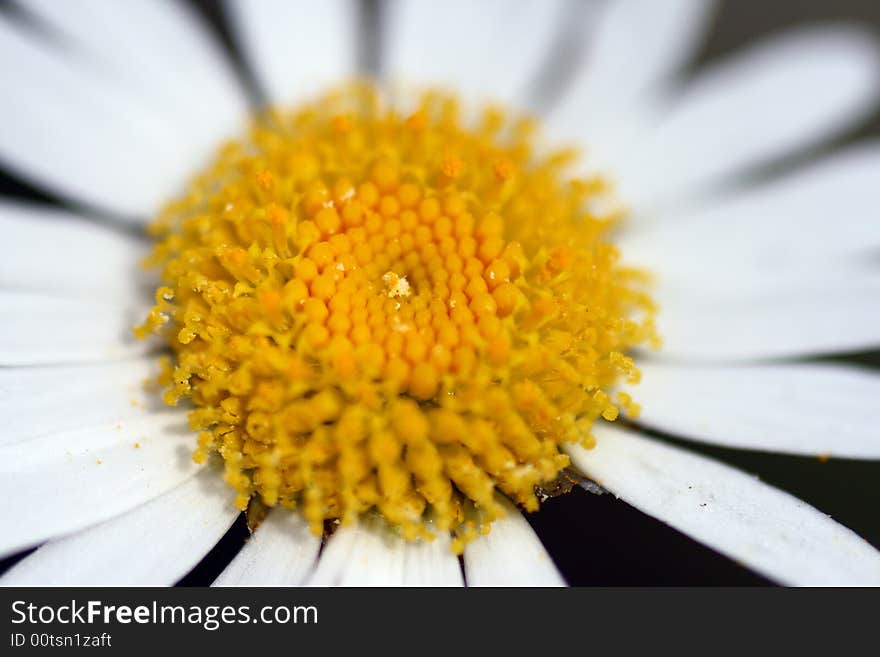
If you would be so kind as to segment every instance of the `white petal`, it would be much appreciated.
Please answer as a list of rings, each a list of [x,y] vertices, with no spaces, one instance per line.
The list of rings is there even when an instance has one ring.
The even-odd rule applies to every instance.
[[[800,28],[762,42],[710,68],[690,83],[647,141],[639,143],[621,174],[626,200],[643,209],[698,193],[703,187],[831,137],[853,126],[875,108],[880,90],[880,59],[874,38],[855,28]]]
[[[300,514],[283,509],[275,509],[269,513],[237,555],[212,584],[213,586],[299,586],[313,568],[321,546],[321,538],[313,535]]]
[[[305,584],[319,586],[461,586],[463,582],[458,560],[450,550],[448,536],[439,536],[433,541],[410,542],[389,530],[382,520],[364,517],[358,524],[339,528],[328,541],[321,555],[316,569]]]
[[[663,340],[660,357],[696,360],[715,363],[826,353],[839,353],[871,348],[880,344],[880,278],[865,273],[825,272],[804,272],[800,279],[752,281],[740,291],[720,291],[714,294],[705,290],[662,285],[656,294],[660,307],[658,329]]]
[[[127,511],[166,492],[198,471],[190,456],[195,443],[193,432],[189,431],[185,411],[148,412],[117,425],[86,428],[72,428],[63,432],[0,447],[0,519],[5,529],[0,538],[0,553],[8,553],[31,546],[50,538],[74,532]]]
[[[782,583],[796,585],[877,585],[880,581],[880,553],[857,535],[807,504],[740,471],[704,457],[620,430],[607,427],[596,428],[597,447],[588,451],[575,445],[567,449],[575,465],[585,474],[633,506],[755,570]]]
[[[118,517],[67,537],[47,543],[18,563],[0,578],[0,586],[17,586],[62,585],[69,586],[171,586],[192,569],[226,532],[238,514],[231,491],[224,483],[222,472],[216,468],[209,468],[161,496]]]
[[[357,41],[356,4],[348,0],[324,0],[318,3],[299,0],[227,0],[226,4],[236,33],[248,59],[273,102],[288,103],[301,100],[306,96],[324,90],[327,86],[343,82],[355,74]]]
[[[652,224],[625,233],[620,244],[622,253],[632,262],[662,274],[664,281],[674,280],[680,285],[687,283],[713,289],[741,290],[749,281],[759,284],[775,277],[815,270],[815,263],[865,254],[880,246],[880,222],[875,207],[877,182],[880,178],[880,142],[875,141],[848,148],[772,183],[730,195],[682,216],[667,216]]]
[[[192,171],[192,158],[187,146],[161,118],[93,72],[74,62],[60,49],[50,50],[46,44],[37,45],[23,36],[6,21],[0,21],[0,60],[17,63],[4,72],[4,102],[0,104],[0,161],[16,173],[61,196],[91,206],[109,210],[129,218],[150,216],[181,185]]]
[[[148,346],[148,341],[135,340],[131,327],[143,322],[149,310],[149,304],[116,304],[104,301],[47,296],[42,294],[0,291],[0,310],[4,314],[0,331],[0,365],[5,366],[92,362],[130,357],[144,352]]]
[[[590,102],[601,103],[608,101],[617,105],[666,80],[688,62],[705,34],[708,20],[717,6],[716,0],[667,0],[662,3],[646,3],[641,0],[612,0],[599,20],[596,33],[587,53],[587,65],[579,81],[583,86],[572,92]],[[638,43],[638,56],[633,56],[633,44]]]
[[[0,445],[17,443],[75,428],[80,429],[113,426],[157,409],[167,410],[156,392],[147,390],[145,380],[155,380],[159,368],[155,359],[134,359],[101,364],[59,367],[0,368],[0,415],[3,419],[3,430],[0,434]]]
[[[384,74],[394,82],[447,86],[474,101],[486,100],[511,102],[536,75],[555,38],[564,18],[565,3],[559,0],[483,0],[476,2],[465,0],[448,0],[440,3],[429,0],[393,0],[386,3],[388,28],[386,34],[387,56]]]
[[[489,533],[480,536],[466,545],[464,555],[465,576],[468,587],[499,586],[564,586],[565,582],[540,540],[520,512],[508,502],[499,500],[505,508],[506,516],[494,522]]]
[[[90,65],[143,104],[169,120],[178,137],[191,147],[187,154],[192,156],[189,166],[194,170],[213,149],[243,127],[247,109],[245,98],[225,55],[187,5],[173,0],[132,0],[122,3],[99,0],[83,0],[73,3],[44,0],[26,0],[25,6],[91,56],[78,61],[80,66]]]
[[[649,363],[640,363],[643,377],[634,394],[643,407],[640,424],[694,440],[731,447],[786,453],[868,459],[880,459],[880,374],[866,369],[830,364],[788,364],[742,367],[690,367]]]
[[[0,287],[7,290],[39,292],[90,297],[113,298],[119,300],[129,299],[142,292],[141,288],[146,279],[138,265],[146,250],[144,242],[133,237],[87,221],[76,215],[59,210],[33,205],[0,201],[0,229],[8,246],[0,263]]]
[[[663,2],[645,2],[641,0],[612,0],[598,18],[597,28],[583,54],[583,58],[566,94],[552,111],[548,120],[556,134],[579,138],[582,145],[592,150],[599,144],[607,150],[623,144],[610,141],[612,134],[621,139],[635,127],[627,123],[637,120],[633,113],[645,102],[641,97],[672,77],[691,57],[705,34],[708,20],[717,6],[716,0],[667,0]]]

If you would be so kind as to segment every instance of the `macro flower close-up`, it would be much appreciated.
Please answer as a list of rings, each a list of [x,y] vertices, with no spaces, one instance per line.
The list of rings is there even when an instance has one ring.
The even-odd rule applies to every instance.
[[[712,0],[327,0],[131,0],[14,0],[0,14],[5,93],[0,110],[0,226],[7,248],[0,262],[0,405],[1,585],[522,586],[652,584],[880,585],[880,398],[879,141],[870,134],[880,108],[880,40],[867,22],[822,19],[753,30],[713,52],[717,40],[736,31],[737,7]]]

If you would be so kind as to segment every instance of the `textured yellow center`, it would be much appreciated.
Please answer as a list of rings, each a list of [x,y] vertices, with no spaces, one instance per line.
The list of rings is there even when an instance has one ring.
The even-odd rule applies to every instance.
[[[570,462],[558,447],[568,440],[590,446],[592,422],[638,412],[628,395],[611,391],[621,377],[635,383],[639,375],[625,349],[654,339],[651,299],[643,292],[644,274],[620,265],[617,250],[603,239],[618,217],[590,213],[610,192],[602,179],[568,179],[569,151],[540,154],[534,145],[534,125],[491,109],[466,121],[455,99],[438,93],[423,94],[407,112],[395,112],[374,89],[354,84],[291,112],[271,112],[259,118],[245,140],[227,145],[183,197],[168,206],[153,227],[159,240],[153,258],[165,283],[140,334],[157,332],[166,337],[174,353],[165,370],[166,402],[191,399],[190,426],[199,433],[196,461],[219,452],[242,509],[257,495],[265,505],[300,509],[317,534],[328,520],[350,521],[365,512],[376,511],[410,538],[431,536],[433,529],[456,532],[456,549],[502,513],[496,496],[502,493],[529,511],[539,507],[535,488],[554,479]]]

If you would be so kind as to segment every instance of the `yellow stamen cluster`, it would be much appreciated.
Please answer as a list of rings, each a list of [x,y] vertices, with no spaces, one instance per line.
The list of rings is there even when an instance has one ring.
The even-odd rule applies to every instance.
[[[256,495],[265,505],[300,509],[316,533],[326,522],[376,510],[409,538],[430,535],[429,527],[458,532],[457,546],[502,513],[495,496],[501,492],[528,510],[537,509],[536,487],[555,478],[570,462],[558,447],[567,440],[591,445],[590,426],[600,417],[610,420],[638,409],[623,392],[612,401],[612,387],[623,377],[635,383],[639,375],[626,349],[653,339],[651,299],[642,291],[645,275],[619,265],[617,249],[602,240],[616,217],[594,216],[588,208],[609,191],[602,179],[566,179],[571,152],[536,153],[533,124],[490,109],[467,122],[453,97],[428,92],[406,113],[387,108],[378,91],[354,84],[289,113],[271,112],[259,118],[244,141],[227,145],[184,197],[169,205],[153,227],[160,239],[153,257],[165,283],[140,334],[165,334],[175,354],[164,375],[167,403],[191,398],[190,426],[199,433],[196,461],[219,452],[242,508]]]

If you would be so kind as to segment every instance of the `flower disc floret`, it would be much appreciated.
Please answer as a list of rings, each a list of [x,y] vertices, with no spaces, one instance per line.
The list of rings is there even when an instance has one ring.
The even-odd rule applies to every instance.
[[[434,530],[457,532],[456,548],[503,513],[497,497],[501,493],[531,512],[539,507],[537,491],[570,464],[560,445],[571,440],[590,447],[592,423],[638,412],[629,395],[613,392],[620,381],[637,382],[639,374],[627,349],[654,340],[652,305],[642,272],[623,266],[607,237],[619,214],[598,215],[593,209],[607,207],[610,190],[602,178],[572,179],[566,173],[572,160],[570,151],[539,153],[533,122],[490,109],[467,120],[454,97],[427,92],[406,112],[396,111],[371,87],[353,84],[290,112],[272,111],[258,117],[246,139],[227,144],[181,198],[169,204],[152,228],[159,239],[150,263],[160,268],[163,284],[140,335],[155,332],[164,336],[173,351],[162,376],[167,404],[191,400],[190,424],[198,433],[197,462],[218,453],[242,509],[255,497],[264,505],[299,509],[317,534],[332,520],[350,521],[367,512],[377,512],[409,538],[430,536]]]

